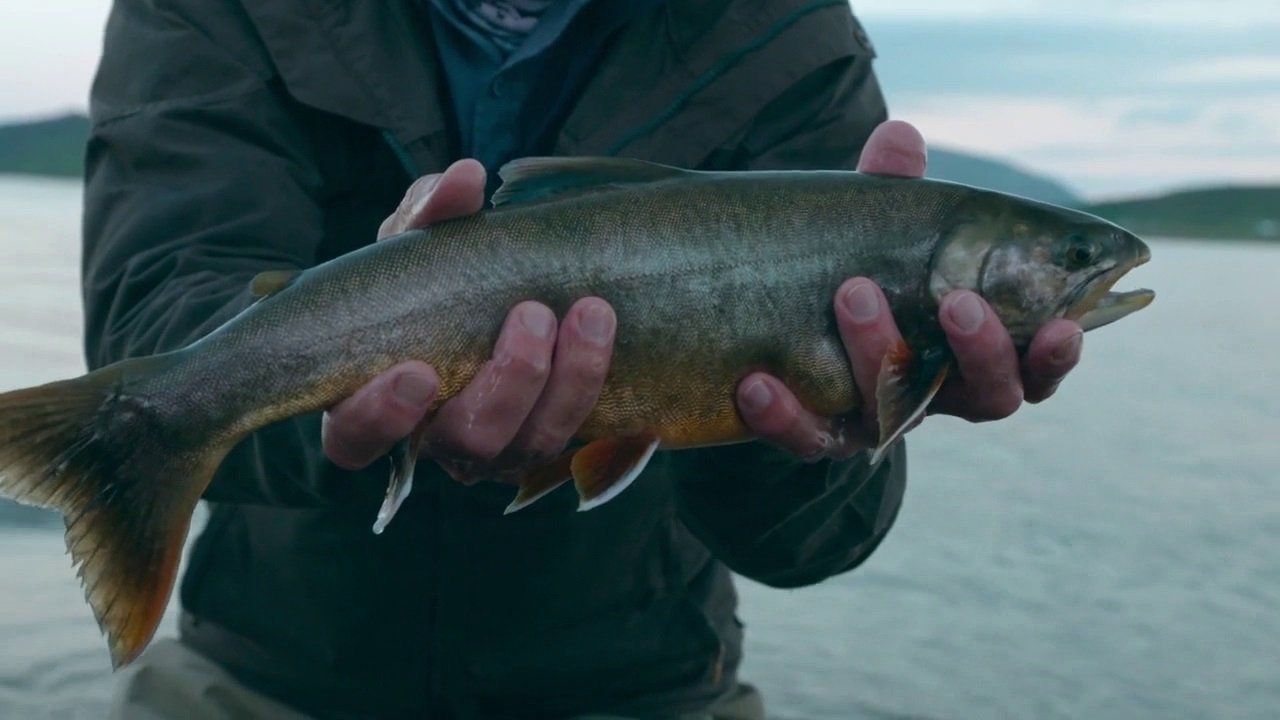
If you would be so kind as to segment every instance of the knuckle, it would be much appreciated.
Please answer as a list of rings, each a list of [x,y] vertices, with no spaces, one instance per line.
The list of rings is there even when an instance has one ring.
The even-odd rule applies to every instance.
[[[1056,386],[1043,390],[1039,391],[1033,394],[1028,394],[1024,399],[1025,402],[1032,404],[1039,404],[1044,402],[1053,396],[1056,391]]]
[[[515,363],[521,374],[529,376],[533,378],[541,379],[545,378],[549,375],[551,364],[549,355],[538,353],[532,353],[526,356],[521,356],[517,357]]]
[[[406,412],[396,406],[384,395],[378,394],[361,402],[346,425],[353,432],[374,439],[394,438],[407,432],[403,426],[410,424]]]
[[[352,402],[334,415],[331,422],[331,432],[345,439],[355,436],[372,434],[372,431],[378,427],[379,415],[375,410],[375,403],[372,398],[362,398]]]
[[[455,481],[465,486],[474,485],[482,479],[482,470],[472,462],[444,457],[436,457],[435,460],[438,466]]]
[[[535,379],[545,378],[550,370],[550,353],[544,352],[539,348],[518,348],[498,359],[495,364],[498,371],[504,374]]]
[[[829,433],[820,431],[808,433],[791,444],[794,452],[807,462],[815,462],[831,456],[838,451],[836,439]]]
[[[536,426],[528,431],[520,449],[527,460],[535,462],[553,457],[558,454],[567,442],[570,433],[562,433],[559,429],[542,426]]]
[[[322,448],[325,456],[332,462],[340,467],[349,469],[345,449],[342,442],[337,438],[332,430],[325,430],[322,434]]]
[[[455,438],[453,442],[449,443],[450,450],[449,454],[456,460],[469,465],[475,463],[490,463],[498,457],[503,449],[503,444],[485,433],[472,433],[463,437]]]
[[[788,403],[778,402],[761,414],[756,416],[756,422],[762,433],[774,440],[789,446],[794,446],[804,439],[804,433],[800,421],[800,416],[797,408]]]
[[[998,383],[993,385],[986,395],[983,410],[984,418],[990,420],[997,420],[1006,418],[1014,414],[1022,404],[1024,397],[1024,393],[1021,384],[1008,378],[1002,378]]]
[[[383,225],[386,236],[395,235],[403,232],[409,227],[409,209],[408,205],[402,204],[384,221]]]
[[[577,391],[588,390],[598,390],[602,384],[607,373],[609,362],[602,352],[579,352],[568,357],[561,372],[565,382]]]
[[[326,421],[322,426],[322,448],[325,456],[334,464],[341,468],[348,470],[357,470],[366,465],[352,449],[352,440],[342,432],[342,426],[335,426]]]
[[[1059,379],[1048,381],[1039,387],[1033,390],[1028,390],[1025,394],[1024,401],[1034,404],[1043,402],[1053,396],[1056,392],[1061,382],[1061,377]]]
[[[377,238],[380,240],[395,234],[393,222],[395,216],[393,215],[387,218],[381,223],[377,232]]]
[[[343,446],[336,441],[329,439],[324,444],[324,453],[330,462],[340,468],[347,470],[357,470],[361,468],[361,464],[356,462],[347,455]]]

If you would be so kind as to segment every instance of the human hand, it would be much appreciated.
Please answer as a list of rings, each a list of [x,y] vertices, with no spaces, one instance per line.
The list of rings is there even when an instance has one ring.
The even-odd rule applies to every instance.
[[[982,297],[966,289],[948,293],[940,305],[939,318],[956,361],[956,368],[930,405],[929,412],[957,416],[975,422],[1001,419],[1014,413],[1024,401],[1039,402],[1049,397],[1079,360],[1083,330],[1075,321],[1056,319],[1040,328],[1023,358],[1019,358],[1008,332]],[[823,418],[807,410],[779,379],[760,372],[745,377],[738,387],[737,402],[745,424],[761,438],[805,458],[846,457],[877,442],[876,387],[883,357],[902,337],[889,310],[887,299],[873,280],[859,277],[847,280],[836,293],[834,307],[840,333],[863,404],[858,418]],[[926,145],[920,133],[910,124],[891,120],[877,128],[865,146],[857,169],[865,173],[905,177],[923,177],[926,165]]]
[[[468,386],[433,411],[440,381],[434,369],[420,361],[407,361],[385,371],[326,413],[322,434],[324,453],[334,463],[346,469],[361,469],[387,454],[398,441],[422,429],[422,456],[434,458],[455,478],[466,483],[485,478],[518,480],[523,469],[545,463],[559,454],[595,405],[610,363],[616,319],[611,307],[600,298],[583,298],[573,305],[560,324],[550,308],[535,302],[520,303],[509,312],[491,356]],[[483,204],[486,172],[475,160],[461,160],[441,174],[422,177],[410,187],[397,210],[383,222],[378,234],[379,240],[410,230],[479,211]]]

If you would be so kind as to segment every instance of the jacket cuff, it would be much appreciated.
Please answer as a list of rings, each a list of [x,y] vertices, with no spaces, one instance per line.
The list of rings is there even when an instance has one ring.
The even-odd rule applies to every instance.
[[[898,443],[875,470],[867,465],[867,452],[845,461],[829,461],[807,464],[779,450],[756,443],[741,447],[688,451],[693,466],[676,476],[685,478],[676,483],[677,504],[683,521],[717,557],[737,573],[769,585],[786,588],[813,584],[857,566],[866,559],[886,535],[900,508],[906,480],[906,457],[904,443]]]

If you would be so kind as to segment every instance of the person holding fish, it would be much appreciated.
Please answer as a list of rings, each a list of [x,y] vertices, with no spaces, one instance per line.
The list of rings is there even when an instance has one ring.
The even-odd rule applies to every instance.
[[[286,383],[308,376],[298,353],[272,351],[283,336],[315,349],[350,347],[326,319],[355,328],[392,315],[398,296],[354,293],[359,322],[333,310],[261,333],[253,323],[327,275],[298,273],[383,239],[387,253],[410,245],[404,233],[432,227],[442,244],[492,197],[502,208],[537,202],[545,192],[704,178],[629,161],[510,164],[499,192],[497,168],[525,156],[615,156],[709,171],[858,170],[870,176],[920,178],[926,169],[926,143],[912,126],[888,118],[872,68],[873,49],[845,1],[413,0],[347,3],[116,0],[92,97],[93,133],[87,156],[84,273],[87,355],[101,382],[112,381],[117,423],[163,411],[155,403],[128,404],[130,375],[207,335],[206,349],[241,336],[240,350],[184,388],[187,427],[173,437],[215,434],[227,447],[175,468],[173,499],[147,521],[207,499],[211,518],[195,543],[182,585],[181,638],[147,645],[168,599],[187,519],[141,531],[125,522],[100,530],[118,497],[144,503],[137,487],[116,481],[88,511],[68,515],[68,540],[123,675],[112,713],[119,718],[763,718],[763,699],[737,675],[743,644],[731,571],[780,588],[808,586],[861,565],[890,531],[905,492],[906,450],[896,439],[926,412],[993,421],[1049,397],[1080,357],[1082,324],[1063,316],[1010,334],[991,304],[966,284],[947,285],[931,318],[947,358],[913,357],[876,276],[847,276],[817,301],[835,328],[824,354],[847,386],[840,413],[805,401],[812,393],[759,364],[737,375],[715,420],[629,437],[604,437],[626,364],[647,351],[647,373],[679,386],[700,347],[634,348],[626,313],[658,311],[660,297],[630,303],[617,284],[556,301],[571,277],[552,278],[550,295],[504,301],[490,334],[457,333],[454,355],[481,349],[465,369],[415,356],[365,376],[351,375],[329,401]],[[664,323],[694,325],[706,337],[742,331],[743,317],[765,323],[780,309],[753,305],[749,294],[718,294]],[[221,410],[208,390],[233,373],[252,373],[238,393],[279,396],[281,409],[240,416]],[[516,242],[487,246],[484,268],[551,274],[555,265]],[[90,555],[79,542],[100,532],[136,533],[137,543]],[[63,509],[68,496],[41,495],[20,479],[0,490]],[[483,273],[424,274],[423,286],[488,282]],[[52,477],[77,472],[78,453],[100,438],[81,436]],[[467,306],[441,303],[440,317],[469,322]],[[0,397],[0,412],[34,396]],[[186,477],[209,476],[194,492]],[[579,493],[556,489],[570,477]]]

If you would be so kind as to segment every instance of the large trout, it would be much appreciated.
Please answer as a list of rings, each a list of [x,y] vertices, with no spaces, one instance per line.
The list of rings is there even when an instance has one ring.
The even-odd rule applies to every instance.
[[[1119,277],[1150,257],[1147,247],[1131,234],[1096,217],[1005,195],[942,182],[880,178],[849,172],[692,172],[625,159],[525,159],[505,166],[492,210],[389,239],[301,272],[267,271],[253,283],[260,300],[220,328],[180,351],[122,361],[77,378],[0,395],[0,493],[20,502],[55,509],[65,516],[66,542],[117,667],[134,659],[148,643],[167,604],[191,514],[221,460],[240,439],[272,422],[330,407],[382,371],[410,358],[425,361],[441,376],[439,403],[461,390],[487,359],[506,313],[517,302],[533,298],[562,313],[578,298],[595,294],[612,303],[617,315],[616,349],[602,395],[576,438],[583,444],[525,478],[511,507],[518,510],[571,478],[586,509],[612,498],[639,474],[654,451],[747,441],[751,438],[735,407],[735,387],[744,375],[761,369],[779,376],[809,408],[825,416],[851,413],[860,401],[833,317],[832,296],[844,278],[865,274],[880,283],[907,341],[884,360],[877,395],[881,452],[921,414],[953,364],[936,317],[940,298],[961,287],[985,296],[1020,346],[1049,318],[1071,317],[1090,330],[1146,306],[1152,292],[1108,293]],[[410,489],[418,443],[410,436],[394,452],[390,487],[374,529],[381,531]]]

